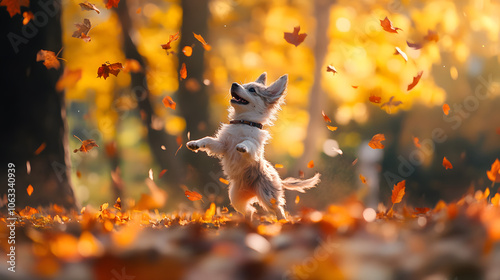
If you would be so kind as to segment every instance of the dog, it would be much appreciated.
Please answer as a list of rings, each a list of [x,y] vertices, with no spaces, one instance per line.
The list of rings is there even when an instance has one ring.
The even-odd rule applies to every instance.
[[[228,191],[231,204],[235,210],[244,215],[251,220],[256,210],[253,204],[257,203],[269,212],[274,213],[278,220],[286,219],[284,208],[285,204],[284,189],[288,189],[303,192],[308,189],[315,187],[320,181],[320,174],[304,180],[293,178],[289,178],[282,180],[274,166],[264,158],[264,148],[271,135],[264,127],[272,125],[276,119],[276,115],[284,101],[285,94],[288,81],[288,75],[283,75],[270,85],[266,86],[267,73],[263,72],[256,81],[241,85],[237,83],[233,83],[230,90],[231,98],[229,112],[230,123],[221,125],[215,137],[207,137],[186,143],[188,149],[197,152],[202,150],[210,156],[218,157],[221,161],[223,170],[230,182]]]

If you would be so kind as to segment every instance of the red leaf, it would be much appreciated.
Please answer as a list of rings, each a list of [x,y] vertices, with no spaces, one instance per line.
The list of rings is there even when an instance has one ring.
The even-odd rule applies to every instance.
[[[412,83],[408,85],[407,90],[408,91],[409,91],[415,87],[418,83],[423,73],[423,71],[421,71],[417,73],[417,76],[413,77],[413,79]]]
[[[121,0],[103,0],[105,1],[105,5],[107,9],[109,9],[113,7],[117,8],[120,1]]]
[[[16,14],[20,14],[21,12],[20,6],[21,8],[21,6],[28,7],[29,7],[30,1],[28,0],[3,0],[0,2],[0,6],[6,6],[7,10],[8,11],[11,18]]]
[[[115,63],[111,64],[108,62],[104,63],[106,64],[102,64],[102,66],[98,68],[98,73],[97,71],[98,77],[97,75],[98,78],[102,77],[105,79],[111,74],[117,76],[121,69],[123,69],[123,67],[121,63]]]
[[[381,97],[374,94],[370,94],[369,101],[373,103],[380,103],[381,101]]]
[[[34,153],[34,155],[38,155],[46,148],[46,144],[44,141],[36,150]]]
[[[168,170],[164,169],[159,173],[158,177],[160,178],[164,177],[163,176],[167,171]]]
[[[405,194],[405,180],[404,180],[395,185],[392,191],[391,202],[394,204],[401,202],[402,199]]]
[[[193,201],[202,200],[202,195],[196,192],[197,191],[191,191],[187,190],[185,191],[185,195],[189,200]]]
[[[392,23],[386,16],[384,20],[380,20],[380,23],[383,29],[388,32],[391,33],[398,33],[397,30],[402,30],[402,29],[397,27],[393,27]]]
[[[169,36],[169,40],[166,44],[162,44],[161,46],[163,50],[164,49],[167,50],[167,54],[168,54],[168,50],[171,49],[171,45],[170,44],[174,41],[178,40],[180,36],[179,35],[180,31],[178,31],[178,32],[174,34]]]
[[[376,149],[383,149],[385,146],[380,142],[386,140],[384,134],[377,134],[372,137],[368,144],[371,148]]]
[[[83,141],[78,137],[76,135],[72,135],[79,140],[82,144],[80,147],[80,148],[74,150],[74,153],[79,152],[77,151],[83,152],[87,152],[94,148],[95,147],[100,147],[94,142],[96,141],[92,139],[88,139]]]
[[[445,157],[444,156],[443,161],[442,165],[447,169],[445,170],[449,169],[453,169],[453,167],[449,160]]]
[[[284,34],[284,38],[287,42],[296,46],[296,47],[302,43],[305,39],[307,35],[308,34],[304,33],[299,34],[300,28],[300,26],[296,26],[298,27],[294,27],[294,31],[292,33],[286,32]]]
[[[321,112],[323,117],[325,121],[325,122],[330,123],[332,122],[330,118],[323,112],[325,111],[323,111]]]
[[[170,96],[165,96],[162,101],[162,103],[163,103],[165,107],[171,108],[175,110],[176,108],[176,102],[174,102]]]

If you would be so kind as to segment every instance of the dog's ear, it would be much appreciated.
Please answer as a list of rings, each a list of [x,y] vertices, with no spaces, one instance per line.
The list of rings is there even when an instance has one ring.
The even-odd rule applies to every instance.
[[[268,87],[267,88],[268,93],[274,97],[278,98],[282,95],[285,90],[287,86],[288,79],[288,75],[286,74],[282,76]]]
[[[267,73],[265,71],[264,74],[263,72],[255,82],[257,83],[261,83],[261,84],[265,85],[267,77]]]

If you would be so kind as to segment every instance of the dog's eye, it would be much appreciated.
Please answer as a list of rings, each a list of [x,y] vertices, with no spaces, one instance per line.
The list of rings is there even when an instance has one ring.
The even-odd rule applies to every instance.
[[[252,87],[248,89],[250,93],[251,92],[255,93],[256,92],[255,88]]]

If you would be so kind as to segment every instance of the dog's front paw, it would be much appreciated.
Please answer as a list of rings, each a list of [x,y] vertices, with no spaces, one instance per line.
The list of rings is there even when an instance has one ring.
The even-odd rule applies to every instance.
[[[236,145],[236,150],[242,153],[246,153],[248,152],[248,148],[243,144],[240,144]]]
[[[193,151],[197,151],[200,148],[197,142],[195,141],[191,141],[186,144],[187,148]]]

